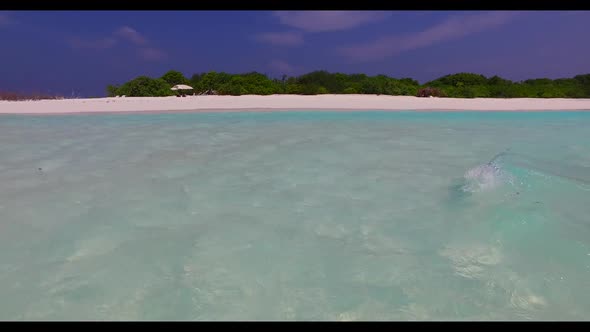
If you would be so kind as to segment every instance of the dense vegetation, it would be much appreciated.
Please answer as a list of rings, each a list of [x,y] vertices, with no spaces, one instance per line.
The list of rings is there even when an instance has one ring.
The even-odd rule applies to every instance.
[[[288,77],[284,74],[281,79],[272,79],[260,73],[231,74],[214,72],[195,74],[189,79],[176,71],[169,71],[160,78],[152,78],[145,76],[138,77],[120,86],[108,85],[107,90],[109,96],[123,95],[128,96],[168,96],[176,94],[170,88],[177,84],[186,84],[193,87],[196,94],[211,91],[221,95],[242,95],[253,94],[257,95],[288,94],[314,95],[321,94],[376,94],[417,96],[426,97],[431,96],[465,98],[590,98],[590,74],[576,76],[572,78],[557,79],[553,80],[545,78],[515,82],[496,76],[488,78],[482,75],[470,73],[462,73],[447,75],[421,85],[415,80],[408,78],[397,79],[383,75],[371,76],[359,74],[330,73],[326,71],[316,71],[296,77]]]

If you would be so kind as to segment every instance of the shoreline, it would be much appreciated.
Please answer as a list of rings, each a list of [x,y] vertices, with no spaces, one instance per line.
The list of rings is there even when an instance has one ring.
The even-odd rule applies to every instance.
[[[329,112],[384,111],[427,112],[480,112],[495,112],[590,111],[590,99],[563,99],[521,98],[505,99],[483,98],[466,99],[460,98],[423,98],[408,96],[368,95],[315,95],[311,96],[291,95],[272,95],[268,96],[247,95],[243,96],[189,96],[181,98],[177,97],[119,97],[25,101],[0,101],[0,114],[25,115],[103,114],[156,113],[178,113],[255,112],[321,111]]]

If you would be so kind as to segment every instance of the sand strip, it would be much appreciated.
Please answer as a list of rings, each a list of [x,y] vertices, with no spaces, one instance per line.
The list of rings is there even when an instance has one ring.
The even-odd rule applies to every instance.
[[[190,96],[182,98],[176,97],[129,97],[28,101],[0,101],[0,114],[39,114],[110,113],[149,112],[181,112],[185,111],[200,112],[268,111],[316,110],[329,111],[346,111],[363,110],[386,111],[590,111],[590,99],[544,99],[528,98],[502,99],[482,98],[470,99],[448,98],[422,98],[406,96],[366,95],[318,95],[314,96],[282,95],[260,96],[249,95],[247,96]]]

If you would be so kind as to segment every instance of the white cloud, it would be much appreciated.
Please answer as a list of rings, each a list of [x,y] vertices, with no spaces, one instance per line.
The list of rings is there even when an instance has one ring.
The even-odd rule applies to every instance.
[[[351,29],[363,25],[383,20],[389,16],[391,12],[373,11],[277,11],[272,14],[278,18],[282,24],[309,32],[319,32],[345,30]]]
[[[480,32],[498,27],[506,24],[513,20],[519,13],[517,12],[499,12],[501,11],[470,15],[465,17],[450,17],[442,22],[422,31],[402,36],[397,35],[385,36],[373,41],[342,48],[340,49],[340,53],[356,61],[366,61],[377,60],[396,55],[403,52],[425,47],[442,42],[457,39]]]
[[[81,49],[103,50],[112,48],[123,41],[135,45],[138,56],[144,60],[149,61],[158,61],[166,58],[167,54],[163,51],[155,47],[150,45],[149,40],[136,30],[128,26],[124,26],[114,31],[112,35],[104,38],[93,40],[84,40],[80,38],[71,38],[68,42],[72,48]]]
[[[143,36],[136,30],[128,26],[124,26],[120,28],[115,32],[116,37],[117,36],[123,38],[137,45],[142,45],[147,43],[147,39]]]

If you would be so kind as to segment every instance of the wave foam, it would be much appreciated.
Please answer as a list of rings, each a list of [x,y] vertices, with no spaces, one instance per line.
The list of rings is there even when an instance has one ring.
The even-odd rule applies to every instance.
[[[489,164],[480,165],[468,170],[464,175],[465,183],[462,188],[463,191],[472,193],[477,192],[489,191],[501,185],[511,182],[511,178],[508,173],[504,171],[500,166],[494,163],[487,163]]]

